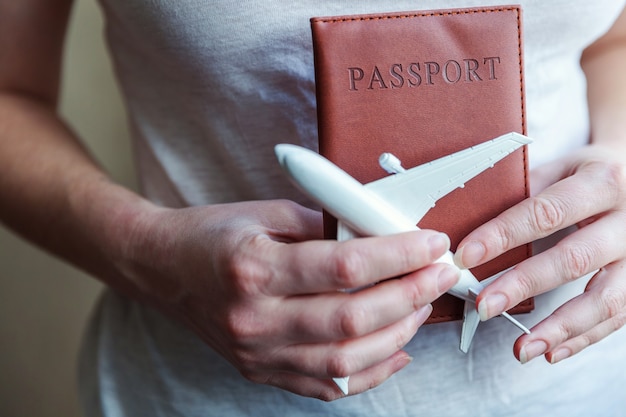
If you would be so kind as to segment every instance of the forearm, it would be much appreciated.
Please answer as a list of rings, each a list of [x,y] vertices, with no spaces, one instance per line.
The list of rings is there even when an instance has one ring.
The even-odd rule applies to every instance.
[[[610,32],[585,51],[580,62],[587,77],[589,108],[591,127],[591,142],[609,146],[613,149],[626,152],[626,78],[623,74],[626,74],[626,10],[619,18]]]
[[[151,205],[135,194],[111,182],[86,151],[70,130],[57,116],[51,105],[26,97],[8,93],[0,94],[0,165],[2,172],[0,179],[0,220],[18,233],[47,250],[67,260],[123,292],[134,291],[134,287],[120,271],[125,253],[128,249],[125,245],[131,238],[132,224],[140,213]]]
[[[60,87],[61,59],[66,28],[73,0],[0,0],[0,124],[0,221],[31,241],[74,264],[121,291],[134,294],[135,287],[124,272],[132,240],[132,224],[139,214],[152,206],[135,194],[111,182],[68,127],[58,117],[56,109]]]

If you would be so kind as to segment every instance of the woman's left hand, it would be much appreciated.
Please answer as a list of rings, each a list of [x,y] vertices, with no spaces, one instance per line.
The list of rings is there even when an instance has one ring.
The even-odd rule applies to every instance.
[[[531,173],[531,185],[534,196],[518,204],[469,234],[460,244],[455,257],[458,264],[467,267],[477,266],[515,247],[536,240],[573,225],[578,225],[577,230],[546,251],[522,262],[483,290],[476,301],[482,321],[496,316],[528,298],[551,290],[591,272],[598,270],[586,287],[583,294],[567,302],[533,328],[531,335],[524,335],[517,340],[514,347],[515,356],[523,363],[543,354],[550,363],[558,362],[577,353],[622,327],[626,322],[626,154],[598,145],[590,145]]]

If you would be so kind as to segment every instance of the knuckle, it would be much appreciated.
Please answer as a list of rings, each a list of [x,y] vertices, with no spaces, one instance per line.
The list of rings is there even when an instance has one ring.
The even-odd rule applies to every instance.
[[[582,350],[588,347],[597,342],[596,338],[590,333],[585,333],[577,337],[578,350]]]
[[[245,253],[237,253],[230,258],[226,266],[226,270],[231,279],[231,283],[239,294],[252,296],[261,293],[270,279],[267,271],[255,257]]]
[[[305,393],[306,396],[320,400],[328,403],[339,399],[344,396],[338,392],[337,393],[337,388],[332,388],[325,384],[324,385],[316,386],[309,392]]]
[[[586,167],[601,183],[601,185],[606,191],[610,197],[615,202],[624,198],[624,192],[626,184],[626,164],[616,161],[608,161],[604,160],[596,160],[588,163]]]
[[[515,274],[515,280],[513,281],[515,284],[514,290],[516,293],[514,298],[520,301],[535,295],[539,293],[540,288],[540,284],[535,281],[532,277],[528,275],[523,273],[517,272],[514,270],[511,272]]]
[[[225,331],[232,344],[236,347],[241,347],[248,346],[257,339],[261,331],[261,327],[256,317],[256,314],[250,311],[236,309],[226,314],[225,321]]]
[[[425,304],[423,300],[424,296],[424,288],[421,288],[417,285],[413,285],[407,287],[404,292],[404,295],[407,299],[413,310],[417,310]],[[434,300],[436,293],[436,287],[432,291]]]
[[[561,319],[557,321],[557,327],[558,340],[562,342],[569,340],[570,338],[574,336],[574,330],[571,325],[570,321]]]
[[[335,393],[328,390],[324,390],[318,394],[316,398],[327,403],[334,401],[339,398],[342,398],[335,394]]]
[[[411,285],[405,285],[402,292],[404,300],[404,304],[411,308],[412,311],[416,311],[437,298],[441,295],[436,283],[434,280],[428,280],[422,279],[422,280],[411,282]]]
[[[624,314],[624,309],[626,305],[626,294],[618,289],[609,287],[610,288],[603,288],[599,295],[601,304],[603,307],[607,318],[618,318],[619,316]]]
[[[404,240],[402,243],[393,247],[394,260],[392,261],[399,267],[396,269],[403,271],[412,271],[421,267],[435,260],[440,256],[435,251],[431,251],[429,246],[421,240]]]
[[[622,202],[626,197],[626,164],[619,164],[615,163],[610,166],[608,170],[608,184],[610,192],[616,204]]]
[[[364,276],[366,271],[366,258],[357,250],[351,250],[349,251],[344,251],[336,252],[332,260],[334,267],[334,271],[337,282],[342,288],[353,288],[361,285],[361,280]]]
[[[573,245],[561,245],[563,250],[562,255],[562,264],[565,265],[570,272],[569,278],[572,279],[578,278],[589,272],[592,268],[596,254],[594,249],[588,245],[578,242]]]
[[[498,244],[501,249],[505,251],[511,249],[515,244],[515,240],[514,236],[515,232],[512,228],[503,221],[497,217],[494,219],[495,235],[498,240]]]
[[[302,206],[301,206],[297,203],[291,200],[287,199],[276,199],[275,202],[277,206],[281,213],[282,214],[288,215],[294,213],[296,213],[302,209]]]
[[[354,358],[348,354],[341,352],[337,352],[328,359],[327,364],[327,373],[332,377],[345,377],[355,373]]]
[[[616,331],[620,329],[626,325],[626,312],[621,312],[613,317],[612,319],[613,325],[613,331]]]
[[[339,330],[342,336],[349,338],[359,337],[367,332],[366,326],[367,318],[367,313],[362,307],[351,305],[344,305],[337,313],[339,326]]]
[[[532,210],[532,219],[533,225],[538,231],[544,235],[551,233],[562,228],[565,218],[565,208],[555,199],[549,199],[541,197],[537,197],[532,200],[531,212]]]
[[[621,192],[626,184],[626,165],[616,162],[609,162],[605,164],[604,172],[603,172],[605,181],[610,190],[613,190],[617,192]]]
[[[325,402],[331,402],[336,400],[341,397],[336,393],[329,389],[325,388],[312,395],[312,397]]]
[[[492,220],[494,231],[493,235],[495,239],[494,243],[497,244],[500,249],[506,251],[512,248],[517,245],[516,240],[516,236],[518,235],[518,231],[515,226],[509,220],[502,217],[503,216],[498,216]]]

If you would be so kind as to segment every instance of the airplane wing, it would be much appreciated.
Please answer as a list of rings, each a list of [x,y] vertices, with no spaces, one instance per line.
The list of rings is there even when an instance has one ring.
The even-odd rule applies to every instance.
[[[459,187],[463,187],[466,182],[487,169],[493,167],[496,163],[522,146],[530,143],[531,139],[516,133],[509,133],[499,137],[411,169],[405,170],[365,185],[369,190],[376,194],[416,224],[435,204],[437,200]],[[466,301],[464,307],[464,315],[460,346],[460,350],[467,353],[480,321],[474,302]],[[337,238],[340,242],[354,238],[359,235],[343,222],[339,220]],[[340,388],[347,391],[348,378],[336,378],[335,381]],[[492,277],[496,280],[502,273]],[[522,324],[517,324],[521,329],[525,329]]]
[[[425,214],[434,206],[437,200],[459,187],[463,187],[466,182],[487,169],[492,167],[499,161],[522,146],[531,143],[530,138],[514,132],[502,136],[402,172],[391,175],[365,185],[366,188],[376,194],[416,224],[420,221]],[[359,236],[351,228],[340,221],[338,225],[338,241],[346,240]]]
[[[463,187],[466,182],[482,172],[522,146],[532,141],[527,137],[513,132],[416,167],[381,179],[364,186],[369,189],[417,224],[430,208],[434,207],[437,200],[459,187]]]

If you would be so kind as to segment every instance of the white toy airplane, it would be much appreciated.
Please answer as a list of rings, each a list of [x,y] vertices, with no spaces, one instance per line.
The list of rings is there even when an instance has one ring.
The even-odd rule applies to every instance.
[[[516,133],[509,133],[483,143],[408,170],[404,169],[396,157],[388,153],[382,154],[379,160],[381,167],[394,175],[363,185],[331,162],[313,151],[294,145],[280,144],[275,147],[275,152],[283,169],[298,188],[338,219],[337,239],[341,241],[360,236],[377,236],[394,234],[419,229],[416,225],[437,200],[454,190],[522,146],[531,143],[531,139]],[[485,286],[502,275],[504,271],[481,282],[477,280],[469,270],[463,269],[459,282],[447,292],[465,301],[460,350],[467,353],[480,320],[475,305],[476,297]],[[335,382],[344,393],[348,395],[348,378],[334,378]],[[501,314],[526,333],[531,332],[507,313]],[[452,252],[448,252],[437,261],[454,265]]]

